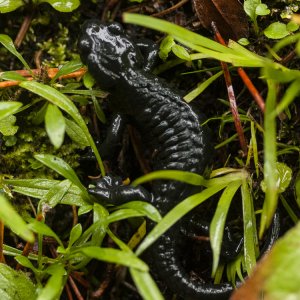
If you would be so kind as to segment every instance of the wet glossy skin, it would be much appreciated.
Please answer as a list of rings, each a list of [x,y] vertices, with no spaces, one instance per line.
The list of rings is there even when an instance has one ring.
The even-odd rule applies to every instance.
[[[154,170],[169,169],[187,171],[201,174],[210,159],[212,149],[206,132],[200,125],[198,116],[182,99],[179,93],[169,86],[166,82],[151,74],[150,70],[156,59],[157,49],[153,44],[146,42],[135,42],[124,33],[120,25],[115,23],[105,24],[95,21],[90,21],[84,24],[79,41],[79,48],[82,60],[101,87],[110,93],[109,101],[113,109],[117,114],[113,122],[109,136],[102,146],[102,153],[112,145],[117,144],[124,124],[124,116],[138,129],[145,144],[155,152],[152,164]],[[163,235],[151,249],[151,254],[157,272],[163,281],[176,293],[186,299],[227,299],[232,290],[232,286],[228,284],[215,285],[211,284],[204,284],[196,280],[192,280],[182,261],[182,249],[186,241],[183,234],[194,216],[190,214]],[[89,191],[100,199],[115,203],[124,202],[137,199],[151,202],[164,215],[177,204],[193,192],[191,186],[179,182],[167,181],[154,182],[151,194],[141,187],[135,188],[120,186],[121,180],[115,177],[109,176],[104,179],[93,189]]]

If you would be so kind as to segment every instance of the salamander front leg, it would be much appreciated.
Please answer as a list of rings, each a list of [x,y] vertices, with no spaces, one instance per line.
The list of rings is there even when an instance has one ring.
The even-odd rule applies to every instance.
[[[106,159],[108,160],[114,158],[117,154],[121,146],[123,133],[127,123],[127,120],[125,116],[116,113],[113,117],[108,129],[107,134],[105,138],[102,142],[98,140],[95,141],[97,147],[100,153],[102,159]],[[96,161],[95,156],[91,148],[85,155],[80,157],[80,161]]]
[[[136,44],[139,48],[143,56],[145,62],[144,67],[143,69],[146,71],[152,71],[152,70],[158,62],[159,60],[158,52],[159,54],[159,48],[157,44],[150,40],[146,39],[141,39],[136,41]]]

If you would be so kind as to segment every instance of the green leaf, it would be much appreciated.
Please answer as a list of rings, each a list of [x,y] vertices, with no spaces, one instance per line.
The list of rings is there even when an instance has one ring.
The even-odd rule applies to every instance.
[[[14,113],[22,106],[22,103],[13,101],[4,101],[0,102],[0,120],[5,118]]]
[[[71,186],[72,182],[68,180],[64,180],[52,186],[48,191],[41,199],[39,206],[44,205],[45,203],[52,208],[54,208],[57,204],[61,202],[65,195],[67,193]]]
[[[74,72],[80,69],[83,65],[81,61],[79,60],[75,60],[68,62],[62,66],[54,77],[52,78],[51,83],[52,83],[58,78],[61,76],[66,75],[70,73]]]
[[[22,265],[22,266],[30,269],[34,272],[38,272],[38,271],[33,265],[29,259],[29,258],[22,255],[17,255],[15,258],[15,259],[18,263],[18,264]]]
[[[290,21],[286,26],[288,31],[291,32],[297,31],[299,29],[299,25],[296,23],[292,21]]]
[[[293,81],[296,79],[299,82],[300,73],[296,70],[286,69],[282,69],[274,68],[274,66],[268,65],[267,65],[262,69],[262,73],[263,77],[269,80],[270,80],[281,83],[285,83]]]
[[[134,282],[140,293],[143,299],[148,300],[163,300],[164,298],[158,288],[155,282],[152,278],[148,272],[143,272],[139,270],[132,268],[130,268],[130,273]]]
[[[256,11],[257,5],[258,7],[261,3],[261,0],[245,0],[244,3],[244,9],[246,13],[250,18],[252,21],[256,20],[256,15],[257,17]]]
[[[7,226],[15,233],[22,238],[27,241],[33,243],[35,239],[34,236],[33,232],[30,230],[25,222],[22,218],[16,211],[7,199],[1,194],[0,195],[0,208],[1,206],[0,214],[0,218],[3,223]]]
[[[16,121],[16,117],[12,115],[10,115],[4,118],[0,119],[0,132],[5,136],[9,136],[14,135],[17,131],[19,127],[14,125]]]
[[[106,123],[106,118],[101,106],[99,102],[94,95],[93,97],[92,95],[92,99],[94,106],[94,107],[97,117],[102,123]]]
[[[246,46],[250,44],[249,40],[246,38],[242,38],[238,40],[238,43],[242,45],[242,46]]]
[[[169,54],[172,49],[172,48],[175,44],[174,38],[172,36],[168,35],[162,41],[160,45],[159,57],[163,60],[166,60]]]
[[[271,24],[264,30],[264,32],[265,36],[271,39],[280,39],[285,37],[290,34],[288,30],[286,24],[279,22],[275,22]]]
[[[14,179],[10,180],[4,180],[4,182],[13,186],[14,187],[13,191],[19,193],[32,197],[36,198],[41,199],[46,196],[49,192],[49,190],[53,190],[53,192],[56,188],[60,195],[63,193],[65,183],[68,186],[67,182],[62,181],[61,184],[59,180],[40,179]],[[73,205],[80,206],[86,206],[87,202],[83,200],[81,196],[82,192],[78,186],[74,184],[72,184],[66,193],[61,200],[59,200],[61,204]],[[52,197],[50,203],[53,205],[59,198],[59,194],[58,197]]]
[[[7,13],[13,11],[19,7],[24,5],[24,4],[23,0],[0,0],[0,13]]]
[[[54,170],[61,175],[66,178],[79,187],[84,194],[89,198],[86,189],[80,181],[75,172],[65,161],[58,157],[48,154],[38,154],[34,156],[37,160],[41,162],[45,165]]]
[[[186,95],[184,96],[184,100],[188,103],[189,103],[193,100],[198,96],[208,87],[219,77],[223,74],[223,71],[220,71],[209,78],[203,82],[199,84],[198,84],[197,88],[196,88]]]
[[[145,213],[134,209],[119,209],[109,215],[107,219],[107,222],[110,223],[115,222],[126,219],[136,217],[141,217],[145,215]]]
[[[229,184],[223,192],[221,197],[219,201],[213,218],[211,222],[209,231],[211,247],[213,252],[213,262],[212,275],[214,276],[218,266],[219,262],[221,246],[223,239],[224,228],[227,215],[231,202],[237,190],[241,185],[242,181],[234,181]]]
[[[56,265],[51,265],[46,271],[52,275],[47,282],[45,286],[42,290],[39,291],[39,294],[37,300],[50,300],[59,299],[64,286],[64,277],[67,275],[65,270],[63,266],[59,264],[54,264]]]
[[[70,120],[67,118],[65,118],[66,130],[67,135],[75,142],[81,146],[86,147],[84,146],[89,146],[89,142],[80,126],[77,125],[74,121]]]
[[[269,10],[267,5],[265,4],[260,4],[258,5],[257,5],[255,10],[255,14],[258,15],[262,16],[270,14],[270,10]]]
[[[84,247],[77,250],[72,253],[80,253],[85,255],[91,258],[112,263],[120,264],[125,266],[137,269],[143,271],[148,271],[149,269],[148,267],[143,261],[136,257],[136,255],[130,252],[121,251],[116,249],[110,248],[102,248],[94,246],[89,246],[91,247]]]
[[[134,186],[140,185],[146,182],[153,180],[158,180],[162,179],[171,180],[175,180],[187,183],[193,185],[205,185],[206,181],[201,175],[194,173],[184,171],[174,170],[163,170],[159,171],[155,171],[148,174],[142,176],[133,181],[132,184]]]
[[[259,234],[260,238],[261,238],[266,228],[270,225],[277,206],[278,200],[278,186],[276,180],[277,180],[275,172],[277,159],[276,126],[276,116],[272,113],[275,108],[277,96],[276,95],[276,84],[274,81],[268,80],[268,93],[266,101],[266,108],[264,122],[264,181],[266,186],[265,199],[262,212],[260,226],[260,230]]]
[[[78,210],[78,216],[80,216],[89,212],[93,209],[93,206],[91,205],[83,205],[85,206],[81,206]]]
[[[243,214],[244,236],[244,250],[245,268],[249,276],[250,275],[256,263],[256,249],[258,249],[258,241],[257,237],[256,228],[255,216],[253,206],[253,201],[248,184],[247,179],[242,179],[242,194]]]
[[[257,266],[249,279],[235,294],[235,299],[246,299],[249,294],[251,299],[261,299],[261,295],[263,294],[264,299],[274,300],[291,299],[295,300],[300,299],[300,291],[299,287],[300,275],[299,271],[300,265],[300,222],[295,227],[290,230],[281,238],[274,245],[271,250]]]
[[[80,223],[76,224],[72,229],[70,235],[68,247],[69,248],[78,240],[82,233],[82,227]]]
[[[52,237],[57,241],[59,245],[63,247],[63,244],[61,240],[60,239],[51,228],[44,223],[36,220],[34,219],[32,219],[29,224],[29,228],[35,232],[39,234],[47,236]]]
[[[76,9],[77,9],[80,4],[80,1],[78,0],[71,0],[73,1],[67,0],[40,0],[40,2],[44,2],[48,3],[55,9],[61,12],[70,12]]]
[[[117,207],[117,209],[131,209],[135,210],[139,212],[143,215],[155,222],[159,222],[161,220],[161,216],[159,212],[154,206],[149,203],[140,201],[131,201]]]
[[[46,179],[42,178],[44,179],[5,179],[4,181],[5,183],[10,185],[17,186],[32,188],[47,190],[51,188],[54,185],[60,181],[51,179]]]
[[[32,72],[29,66],[23,58],[21,54],[17,51],[12,40],[9,36],[4,34],[0,34],[0,43],[10,52],[19,59],[26,69],[30,71],[31,74]]]
[[[45,118],[45,123],[46,131],[49,137],[51,142],[54,146],[55,148],[59,148],[62,144],[64,140],[65,128],[65,120],[63,115],[57,106],[50,103],[49,104],[46,111]]]
[[[23,76],[13,71],[9,71],[1,73],[0,79],[6,80],[17,81],[22,81],[27,80]]]
[[[187,50],[183,47],[179,45],[176,44],[172,46],[172,52],[178,57],[186,61],[190,61],[191,59],[190,55]]]
[[[1,300],[35,300],[37,297],[36,292],[36,288],[30,279],[26,275],[26,274],[20,271],[16,271],[8,266],[4,264],[0,264],[0,296]]]
[[[92,138],[84,121],[77,108],[71,100],[63,94],[51,87],[37,82],[31,81],[25,81],[20,83],[20,86],[46,99],[52,103],[68,113],[75,121],[80,127],[84,133],[89,143],[92,148],[95,155],[101,171],[102,176],[105,176],[105,172],[103,164],[97,148]]]
[[[275,169],[273,170],[276,182],[276,185],[278,193],[282,193],[286,190],[290,183],[292,178],[292,170],[286,164],[278,162],[276,162],[275,167]],[[265,192],[266,190],[266,184],[264,180],[261,183],[262,190]]]
[[[86,72],[83,77],[83,82],[84,86],[88,89],[91,89],[94,85],[96,81],[95,80],[93,76],[88,72]]]

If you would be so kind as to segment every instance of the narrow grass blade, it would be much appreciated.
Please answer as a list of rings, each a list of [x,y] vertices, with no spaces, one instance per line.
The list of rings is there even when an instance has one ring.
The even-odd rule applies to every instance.
[[[33,75],[33,74],[29,66],[22,56],[16,49],[12,40],[9,36],[4,34],[0,34],[0,43],[10,52],[19,59],[26,69]]]
[[[213,253],[213,261],[212,276],[214,276],[218,266],[219,262],[221,247],[226,219],[229,208],[234,195],[243,182],[239,181],[232,181],[226,188],[223,192],[221,197],[219,201],[213,218],[210,225],[209,236],[210,234],[210,241]]]
[[[179,220],[186,214],[194,208],[221,190],[226,187],[227,184],[216,185],[208,188],[204,190],[200,193],[195,194],[187,198],[174,207],[151,231],[146,237],[136,251],[137,255],[139,255],[144,251],[151,245],[164,233],[173,225]]]
[[[134,186],[140,185],[146,182],[153,180],[159,180],[163,179],[170,180],[175,180],[187,183],[193,185],[203,185],[206,181],[201,175],[194,173],[184,171],[172,170],[162,170],[160,171],[155,171],[140,177],[133,181],[132,184]]]
[[[253,208],[253,201],[250,192],[248,184],[246,179],[243,179],[242,184],[242,193],[243,213],[244,235],[244,249],[245,265],[248,275],[250,275],[256,263],[256,250],[258,246],[258,242],[257,237],[255,221],[255,216]]]
[[[93,246],[89,246],[91,247],[84,247],[77,250],[72,253],[73,254],[79,253],[95,259],[112,263],[118,264],[137,269],[144,272],[149,270],[148,266],[134,254],[132,253],[127,251],[123,251],[111,248],[104,248]]]
[[[274,111],[276,103],[276,82],[268,80],[268,95],[266,101],[266,108],[264,122],[264,180],[266,188],[265,195],[265,199],[262,212],[260,226],[259,236],[261,239],[266,228],[270,225],[277,206],[278,198],[278,191],[276,173],[275,171],[277,158],[276,151],[277,150],[276,143],[276,120],[274,115],[272,112]]]
[[[164,298],[158,288],[155,282],[152,278],[148,272],[143,272],[139,270],[132,268],[130,268],[130,273],[134,282],[140,293],[143,299],[148,300],[163,300]]]

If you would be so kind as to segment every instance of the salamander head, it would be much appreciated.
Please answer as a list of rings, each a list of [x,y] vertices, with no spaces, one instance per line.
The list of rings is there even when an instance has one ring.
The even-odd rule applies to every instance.
[[[116,23],[102,23],[96,20],[91,20],[84,23],[78,45],[79,45],[79,50],[82,61],[87,65],[89,70],[101,86],[102,88],[107,89],[115,85],[116,81],[121,77],[123,77],[123,73],[130,68],[135,69],[140,68],[143,63],[143,58],[138,47],[135,44],[124,32],[120,24]]]

